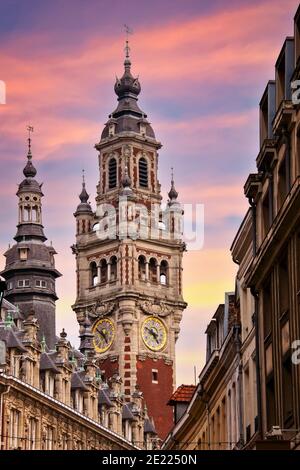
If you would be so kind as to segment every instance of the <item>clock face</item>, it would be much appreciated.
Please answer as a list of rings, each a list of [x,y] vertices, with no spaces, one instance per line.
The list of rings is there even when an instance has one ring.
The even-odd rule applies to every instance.
[[[99,320],[95,323],[93,327],[94,339],[93,341],[96,352],[102,353],[108,350],[111,346],[113,342],[115,334],[115,327],[113,321],[108,318],[104,318]]]
[[[167,331],[165,326],[163,322],[158,318],[150,316],[143,323],[141,332],[143,340],[145,344],[150,350],[154,351],[158,351],[162,349],[166,345],[167,337]]]

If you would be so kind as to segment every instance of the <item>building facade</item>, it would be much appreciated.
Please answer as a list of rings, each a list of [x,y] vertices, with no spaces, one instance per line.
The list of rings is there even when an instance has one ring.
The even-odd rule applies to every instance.
[[[268,82],[259,105],[260,115],[260,148],[256,160],[257,172],[249,175],[244,187],[244,192],[250,205],[231,247],[233,261],[238,264],[234,304],[237,315],[235,350],[230,345],[230,328],[217,345],[213,354],[208,354],[206,364],[199,377],[199,383],[187,409],[164,443],[164,448],[208,448],[213,449],[220,448],[225,439],[225,448],[266,449],[270,447],[300,449],[300,369],[299,365],[300,313],[300,120],[299,87],[296,81],[300,79],[300,6],[294,18],[294,36],[286,38],[275,65],[275,79]],[[211,351],[211,339],[222,322],[222,305],[207,328],[208,340],[208,351]],[[229,401],[236,405],[227,406]]]
[[[183,310],[186,306],[182,294],[182,258],[185,247],[181,239],[180,227],[182,211],[178,202],[173,177],[166,211],[161,210],[162,199],[158,177],[158,152],[161,146],[145,114],[138,105],[138,96],[141,90],[139,80],[132,75],[127,42],[123,76],[116,80],[114,89],[118,99],[117,108],[110,114],[99,141],[95,146],[98,154],[100,176],[97,188],[96,211],[91,210],[84,182],[79,205],[75,213],[76,223],[76,244],[72,247],[76,258],[77,284],[77,296],[73,308],[80,326],[87,315],[92,324],[95,351],[101,368],[110,376],[117,371],[124,380],[123,387],[125,397],[128,401],[137,386],[142,391],[149,414],[153,418],[159,437],[164,438],[172,425],[172,410],[166,405],[175,386],[175,343],[178,337]]]
[[[250,175],[245,185],[245,193],[251,205],[253,232],[253,259],[245,275],[245,283],[251,290],[255,299],[255,310],[257,334],[257,352],[259,356],[259,386],[258,390],[259,412],[259,432],[263,439],[269,434],[274,426],[279,427],[284,439],[291,439],[292,445],[297,445],[300,426],[300,373],[299,366],[292,361],[293,343],[300,339],[300,326],[299,322],[300,308],[299,302],[300,272],[300,234],[299,230],[300,212],[300,118],[299,104],[292,100],[293,87],[292,82],[299,79],[300,49],[300,8],[294,17],[294,37],[286,38],[275,65],[275,80],[268,83],[260,104],[260,150],[256,160],[257,173]]]
[[[29,145],[28,161],[24,170],[25,180],[21,183],[17,194],[19,198],[19,218],[18,231],[15,239],[17,243],[6,252],[6,266],[2,274],[6,280],[5,298],[1,298],[0,327],[0,430],[2,450],[21,449],[65,450],[96,449],[129,449],[142,448],[151,449],[157,445],[157,436],[153,422],[149,417],[142,392],[136,387],[125,401],[123,390],[123,378],[115,371],[108,375],[97,363],[91,324],[87,316],[81,322],[79,351],[71,346],[64,329],[58,338],[55,331],[55,278],[60,275],[54,265],[54,248],[46,246],[41,219],[41,187],[34,178],[36,174]]]
[[[243,444],[243,434],[242,407],[243,387],[240,328],[240,316],[234,293],[226,293],[224,304],[219,305],[206,330],[207,340],[207,349],[206,364],[199,376],[199,381],[192,397],[184,412],[179,419],[163,444],[163,449],[194,450],[225,450],[240,449]],[[178,403],[171,399],[171,403],[175,408],[175,417]]]

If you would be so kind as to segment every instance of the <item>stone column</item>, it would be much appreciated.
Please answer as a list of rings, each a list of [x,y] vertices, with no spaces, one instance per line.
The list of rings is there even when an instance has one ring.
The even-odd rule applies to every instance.
[[[157,277],[157,283],[160,283],[160,265],[158,262],[156,267]]]

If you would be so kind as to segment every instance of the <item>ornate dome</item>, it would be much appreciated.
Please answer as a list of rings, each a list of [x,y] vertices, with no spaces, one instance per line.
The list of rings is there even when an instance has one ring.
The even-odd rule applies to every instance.
[[[27,161],[26,165],[23,170],[23,173],[26,178],[29,177],[34,178],[36,175],[37,171],[34,166],[31,160],[32,160],[32,156],[30,151],[29,150],[27,157],[28,161]]]
[[[116,109],[109,115],[109,119],[104,128],[101,135],[101,139],[108,138],[110,135],[118,134],[125,132],[133,132],[137,134],[142,134],[155,140],[155,134],[150,124],[147,120],[147,115],[142,111],[138,105],[138,96],[141,91],[141,86],[138,78],[134,77],[131,72],[131,62],[129,56],[129,51],[128,40],[126,43],[126,55],[124,63],[124,72],[121,78],[116,78],[116,82],[114,88],[115,92],[118,97],[118,104]],[[114,129],[112,134],[110,130],[111,125]],[[141,131],[141,122],[143,125],[143,131]]]

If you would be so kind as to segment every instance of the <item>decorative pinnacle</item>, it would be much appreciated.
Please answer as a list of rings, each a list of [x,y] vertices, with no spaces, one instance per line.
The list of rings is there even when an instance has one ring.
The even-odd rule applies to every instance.
[[[8,310],[6,318],[4,323],[5,327],[5,329],[11,329],[13,324],[13,318],[10,310]]]
[[[46,343],[45,336],[44,334],[40,343],[41,349],[41,351],[44,353],[46,350]]]
[[[87,203],[89,198],[89,195],[86,190],[85,183],[85,171],[83,168],[82,173],[82,190],[79,196],[81,203]]]
[[[175,188],[174,179],[174,175],[173,166],[171,169],[171,188],[168,194],[170,201],[170,202],[174,202],[177,198],[178,197],[178,193]]]

